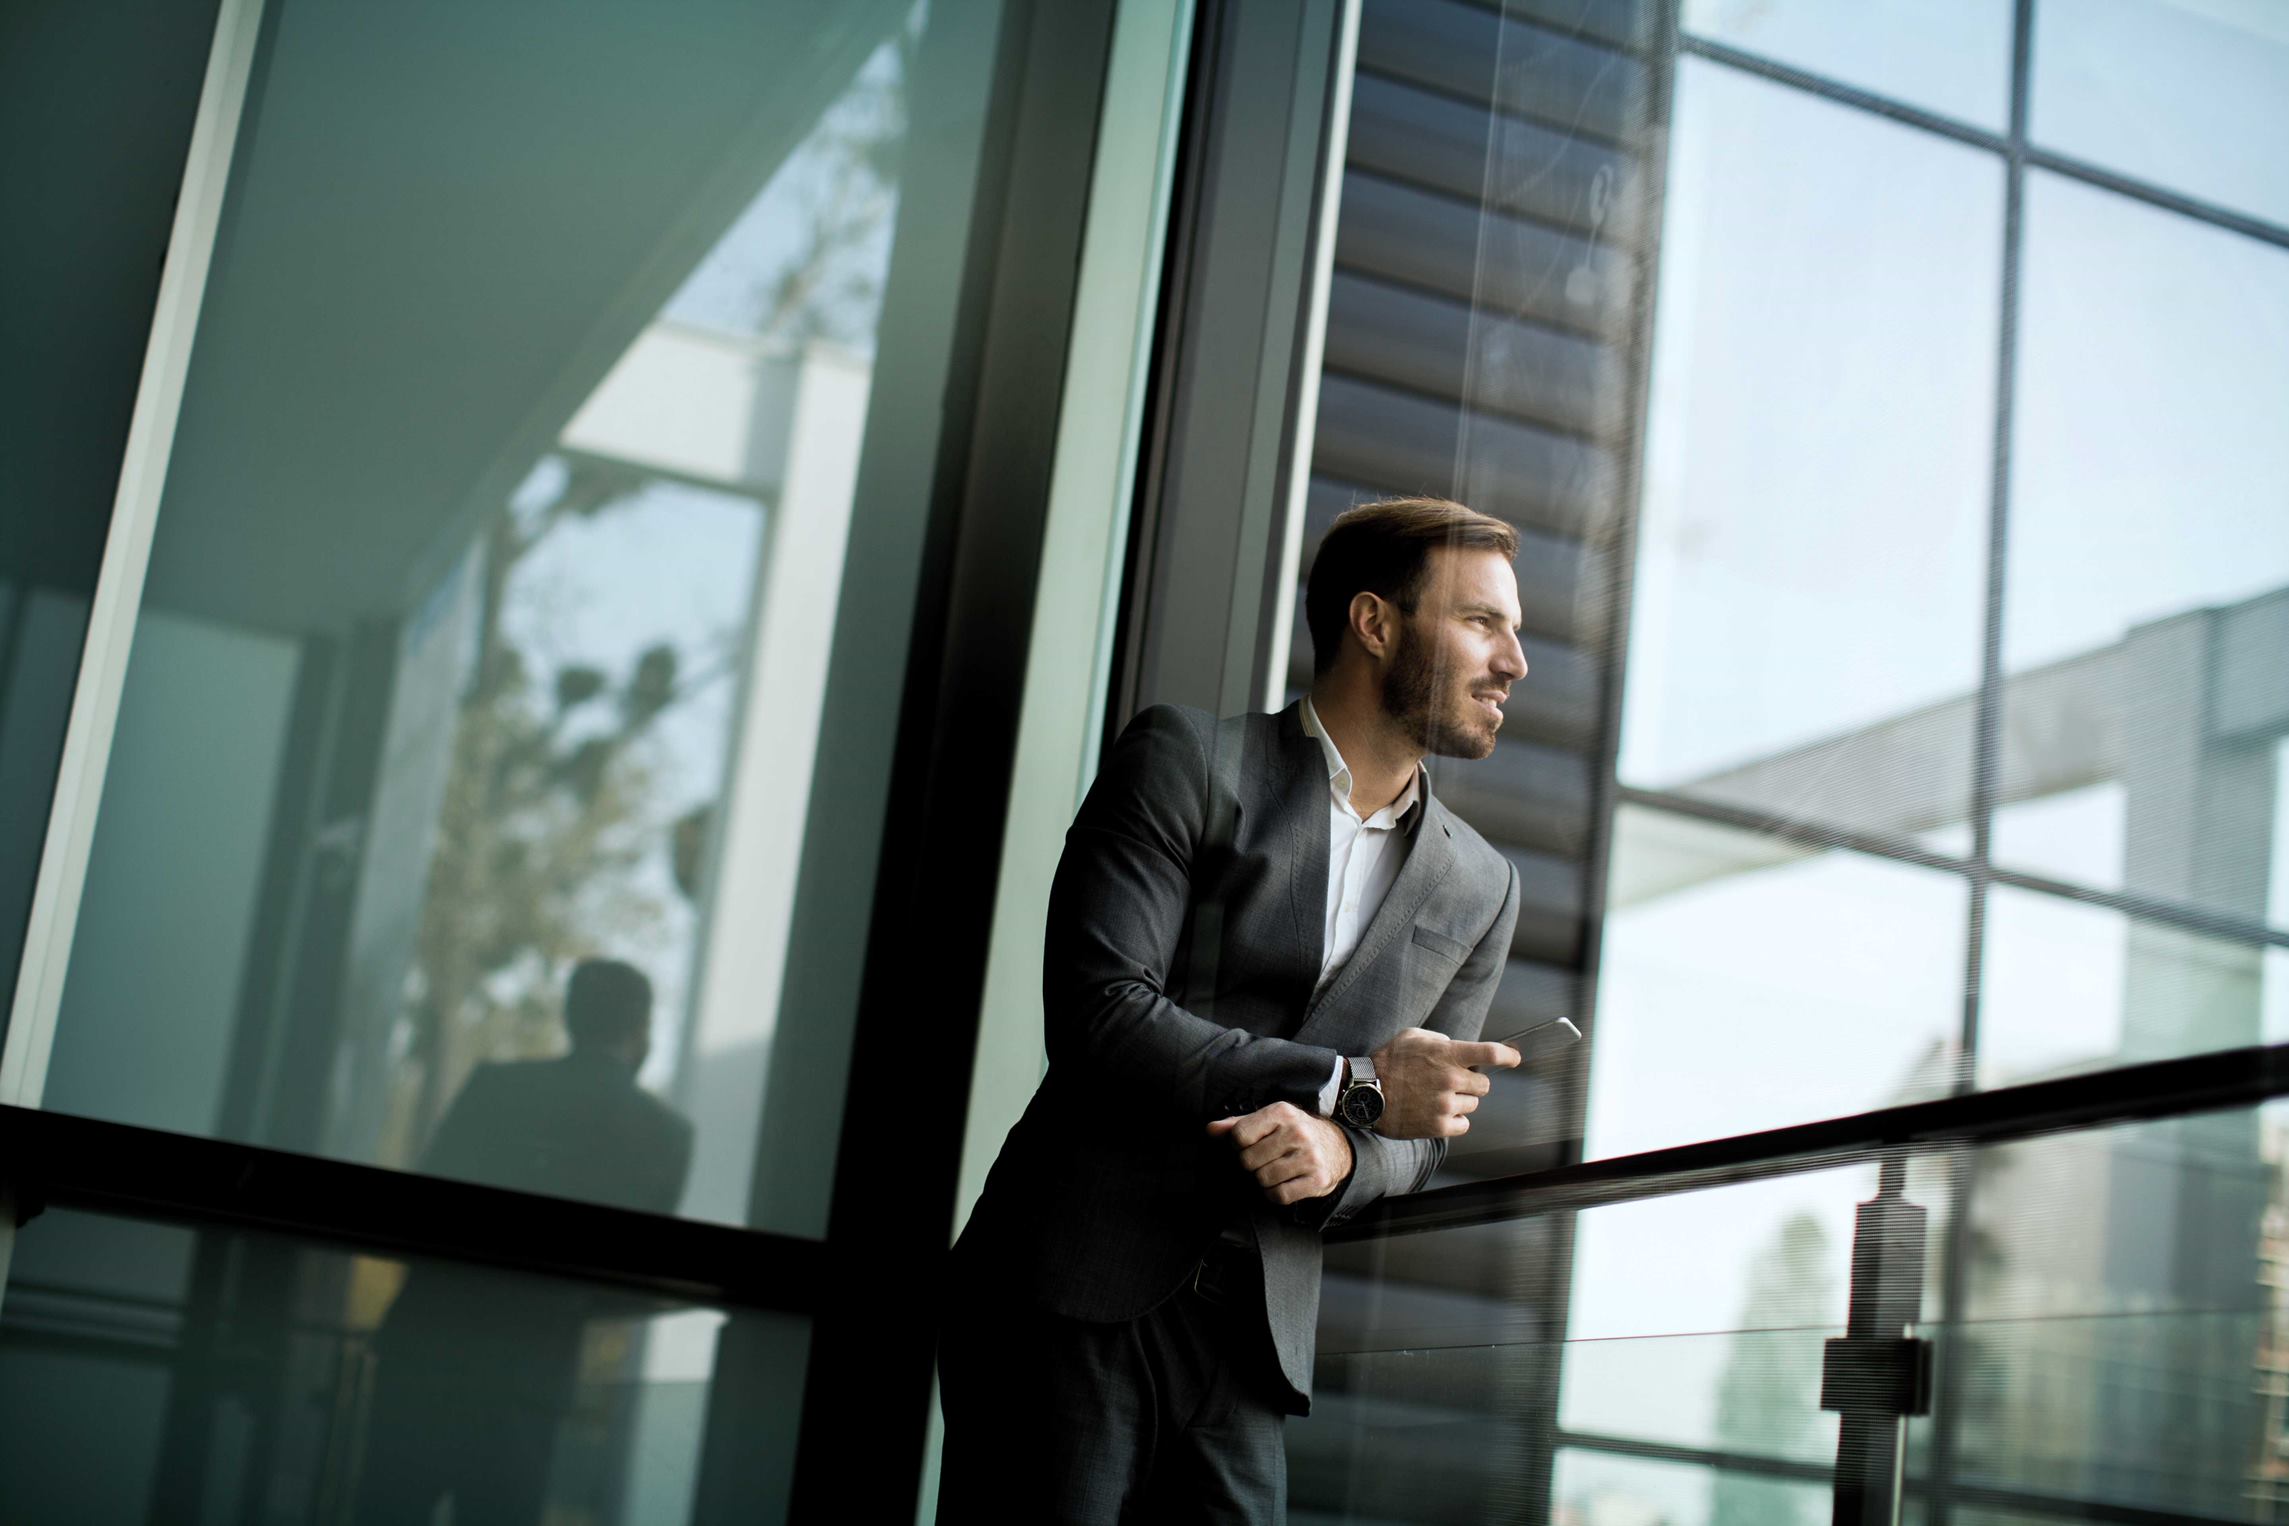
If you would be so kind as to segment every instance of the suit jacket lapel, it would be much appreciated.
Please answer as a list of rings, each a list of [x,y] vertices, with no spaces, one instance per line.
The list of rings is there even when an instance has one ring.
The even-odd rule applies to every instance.
[[[1279,786],[1279,809],[1287,816],[1291,838],[1290,906],[1294,921],[1295,952],[1309,989],[1324,959],[1325,917],[1330,840],[1328,781],[1320,745],[1303,730],[1299,702],[1280,712],[1278,733],[1285,767]]]
[[[1413,926],[1424,903],[1443,881],[1456,860],[1446,808],[1429,793],[1426,774],[1422,804],[1423,817],[1417,825],[1406,860],[1385,899],[1369,923],[1353,956],[1313,1003],[1295,1037],[1302,1041],[1316,1023],[1339,1003],[1345,992],[1357,983],[1365,969],[1405,930]],[[1323,844],[1319,875],[1324,888],[1326,856]]]

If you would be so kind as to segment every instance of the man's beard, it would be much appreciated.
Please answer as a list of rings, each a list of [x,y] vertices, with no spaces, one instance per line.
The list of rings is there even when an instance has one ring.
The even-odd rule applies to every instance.
[[[1400,624],[1397,645],[1385,674],[1381,698],[1383,712],[1427,755],[1477,759],[1489,756],[1495,747],[1495,729],[1457,718],[1440,706],[1441,676],[1426,643],[1418,640],[1407,623]]]

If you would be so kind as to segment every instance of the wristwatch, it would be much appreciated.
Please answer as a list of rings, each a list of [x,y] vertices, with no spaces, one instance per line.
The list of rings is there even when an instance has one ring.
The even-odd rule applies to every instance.
[[[1381,1083],[1375,1073],[1372,1061],[1369,1057],[1351,1057],[1344,1060],[1345,1079],[1337,1100],[1336,1114],[1340,1120],[1364,1129],[1372,1129],[1384,1114],[1385,1100]]]

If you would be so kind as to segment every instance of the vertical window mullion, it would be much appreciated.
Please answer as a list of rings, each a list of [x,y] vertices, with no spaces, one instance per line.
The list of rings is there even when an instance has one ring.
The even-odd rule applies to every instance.
[[[1963,1014],[1954,1090],[1960,1095],[1976,1088],[1988,908],[1992,883],[1992,828],[1999,787],[2003,693],[2002,650],[2022,261],[2033,0],[2014,0],[2009,131],[2005,151],[2005,200],[1985,611],[1973,764],[1971,815],[1972,841]],[[1940,1368],[1928,1465],[1926,1519],[1931,1526],[1949,1526],[1964,1380],[1961,1349],[1952,1340]],[[1975,1154],[1956,1151],[1949,1189],[1939,1308],[1933,1323],[1962,1330],[1970,1264],[1970,1215]]]

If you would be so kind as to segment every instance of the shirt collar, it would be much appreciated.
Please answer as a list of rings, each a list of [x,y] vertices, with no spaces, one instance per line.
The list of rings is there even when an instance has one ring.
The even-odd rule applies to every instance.
[[[1352,773],[1332,738],[1321,723],[1308,694],[1301,699],[1300,717],[1303,730],[1318,743],[1327,767],[1331,794],[1340,807],[1357,815],[1350,801],[1354,781]],[[1420,800],[1423,769],[1419,762],[1399,797],[1364,821],[1366,825],[1392,826],[1404,819]]]

